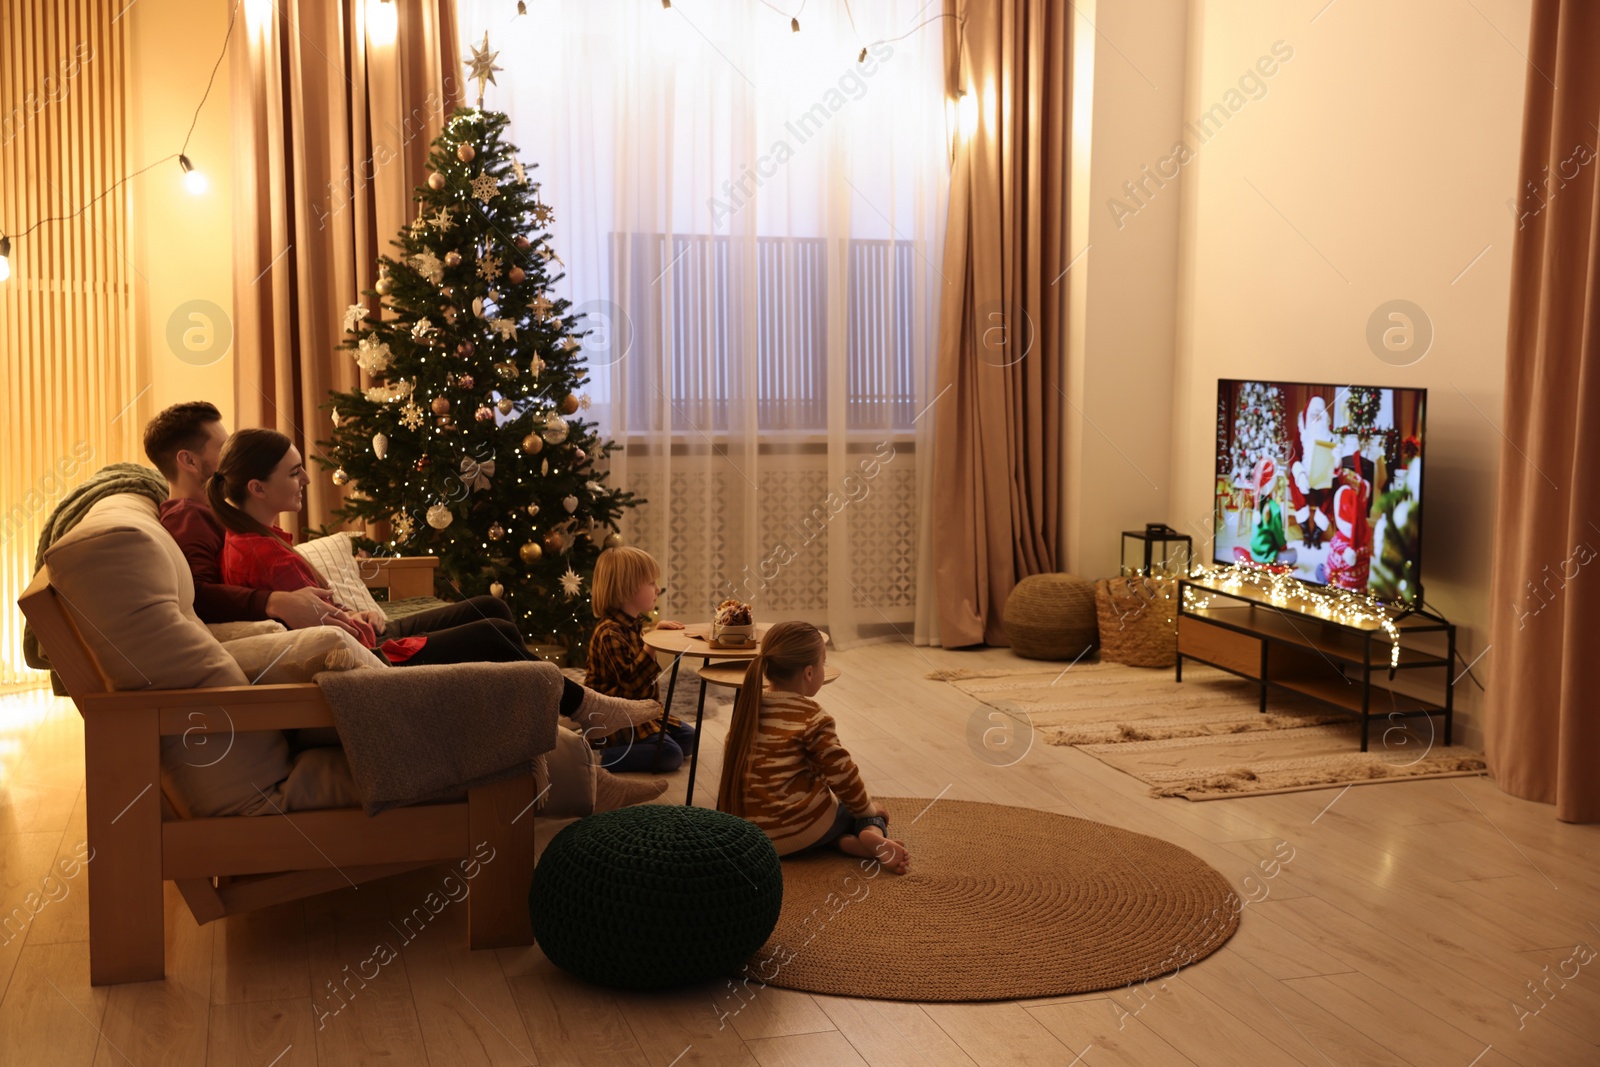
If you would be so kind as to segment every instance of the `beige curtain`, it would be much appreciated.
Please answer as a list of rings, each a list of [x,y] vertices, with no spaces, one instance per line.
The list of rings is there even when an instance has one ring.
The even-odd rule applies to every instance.
[[[1001,626],[1004,601],[1021,577],[1055,570],[1061,471],[1062,363],[1065,345],[1067,213],[1071,7],[1056,0],[947,0],[947,40],[954,54],[946,66],[977,120],[958,131],[952,167],[943,272],[946,284],[940,324],[936,410],[933,542],[940,642],[947,647],[1006,643]]]
[[[1600,640],[1600,306],[1600,138],[1600,7],[1589,0],[1534,0],[1519,186],[1524,202],[1514,246],[1502,456],[1491,618],[1491,683],[1487,707],[1486,746],[1490,767],[1505,792],[1555,804],[1558,819],[1575,822],[1600,822],[1600,778],[1594,773],[1600,735],[1592,672]]]
[[[235,211],[236,407],[240,426],[271,426],[293,437],[313,474],[302,521],[313,528],[329,521],[340,494],[314,459],[317,441],[331,429],[324,405],[330,390],[355,387],[361,374],[348,353],[337,350],[346,306],[374,301],[360,295],[376,282],[377,260],[410,217],[413,188],[425,179],[428,148],[462,95],[453,0],[392,0],[396,36],[388,41],[379,21],[390,12],[373,0],[275,0],[266,24],[245,23],[246,47],[234,51]]]

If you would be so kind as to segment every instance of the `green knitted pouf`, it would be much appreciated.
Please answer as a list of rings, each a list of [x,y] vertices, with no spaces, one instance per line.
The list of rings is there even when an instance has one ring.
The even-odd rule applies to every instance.
[[[1099,635],[1093,583],[1069,574],[1049,573],[1026,577],[1014,587],[1006,602],[1002,625],[1013,652],[1025,658],[1052,660],[1073,660],[1098,643]]]
[[[529,897],[533,933],[548,959],[573,975],[601,985],[632,989],[658,989],[682,986],[737,972],[768,939],[780,915],[783,885],[780,861],[768,837],[751,822],[721,812],[697,807],[642,805],[589,816],[563,829],[551,841],[536,865]]]

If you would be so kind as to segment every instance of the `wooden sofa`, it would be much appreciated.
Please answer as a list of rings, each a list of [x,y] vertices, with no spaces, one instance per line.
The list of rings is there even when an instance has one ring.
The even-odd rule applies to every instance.
[[[472,790],[465,801],[393,809],[371,818],[358,808],[216,818],[180,819],[162,795],[159,752],[162,736],[334,726],[331,711],[314,683],[116,692],[52,588],[48,566],[39,572],[18,602],[84,720],[86,787],[91,984],[102,985],[164,978],[163,881],[173,881],[199,923],[425,866],[488,855],[471,881],[467,902],[470,947],[477,949],[532,944],[527,898],[534,864],[534,782],[531,774]],[[430,594],[436,558],[364,560],[363,579],[395,600]]]

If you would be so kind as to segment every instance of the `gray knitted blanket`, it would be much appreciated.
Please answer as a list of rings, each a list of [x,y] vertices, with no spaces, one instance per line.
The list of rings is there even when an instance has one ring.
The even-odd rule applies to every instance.
[[[45,552],[60,538],[77,525],[95,503],[108,496],[125,493],[147,496],[159,504],[168,499],[169,491],[164,477],[155,469],[138,463],[118,462],[106,465],[70,491],[53,509],[46,522],[37,545],[33,569],[34,575],[43,567]],[[50,669],[50,664],[30,626],[25,622],[23,637],[24,662],[31,668],[41,670]],[[68,695],[59,678],[52,670],[51,678],[55,695]]]
[[[393,807],[449,797],[465,789],[532,772],[540,758],[555,747],[558,715],[564,680],[557,666],[542,662],[472,663],[319,673],[314,678],[331,708],[357,789],[369,816]]]

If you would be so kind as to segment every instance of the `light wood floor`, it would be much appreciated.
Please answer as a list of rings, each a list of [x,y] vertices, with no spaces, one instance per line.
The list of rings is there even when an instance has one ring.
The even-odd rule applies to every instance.
[[[990,667],[1013,661],[1007,652],[955,653],[892,644],[832,655],[845,675],[821,694],[875,793],[1012,803],[1095,819],[1179,843],[1217,867],[1249,896],[1279,841],[1293,846],[1294,858],[1244,912],[1240,933],[1220,951],[1160,986],[1038,1001],[955,1005],[859,1001],[765,988],[720,1030],[712,986],[656,996],[618,995],[574,982],[532,950],[468,953],[461,907],[448,906],[336,1014],[319,1018],[312,1005],[340,1006],[325,990],[360,968],[380,940],[400,944],[389,919],[417,907],[445,872],[425,871],[198,928],[168,885],[167,981],[100,989],[88,986],[84,879],[42,881],[84,838],[80,721],[69,703],[38,692],[0,697],[0,920],[36,891],[47,904],[23,927],[0,930],[0,1064],[238,1064],[256,1067],[320,1064],[761,1065],[1171,1065],[1382,1064],[1571,1067],[1600,1063],[1600,958],[1573,957],[1574,945],[1600,946],[1600,828],[1559,824],[1548,807],[1509,798],[1487,779],[1439,780],[1206,803],[1148,799],[1139,783],[1074,750],[1036,744],[1017,765],[997,768],[974,757],[965,739],[974,704],[950,686],[923,679],[933,666]],[[722,717],[709,722],[699,801],[713,793]],[[667,799],[682,799],[682,771]]]

